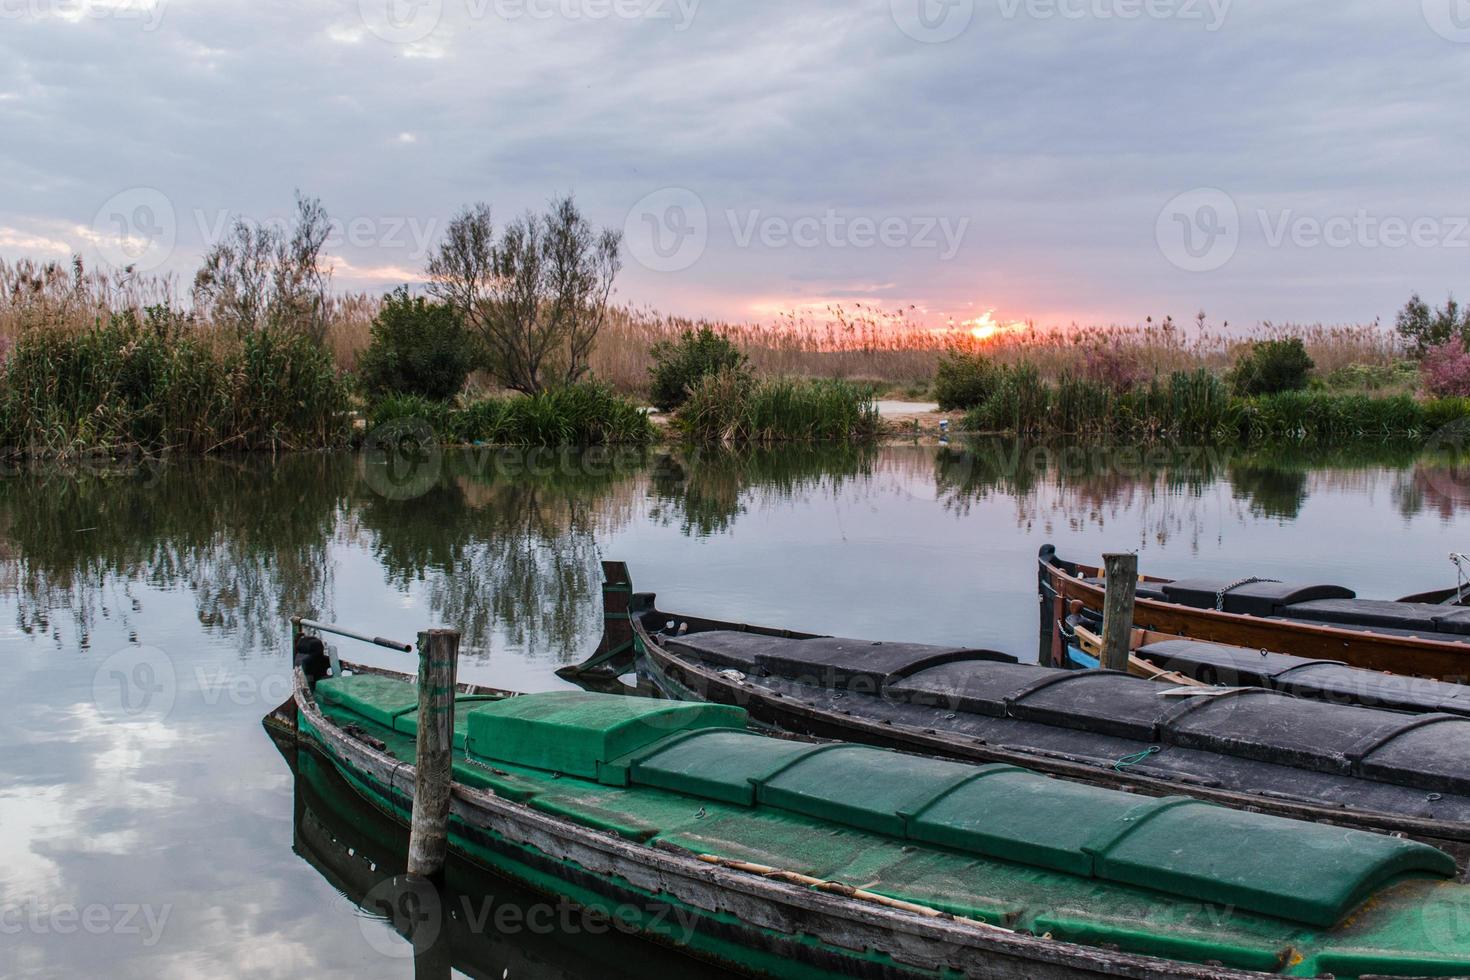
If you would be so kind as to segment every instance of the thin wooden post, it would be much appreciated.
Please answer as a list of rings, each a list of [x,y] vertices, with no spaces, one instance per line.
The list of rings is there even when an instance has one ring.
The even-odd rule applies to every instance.
[[[1132,635],[1138,579],[1138,556],[1134,554],[1109,554],[1104,556],[1105,568],[1105,599],[1103,633],[1102,667],[1106,669],[1127,672],[1129,668]]]
[[[435,630],[419,634],[420,665],[418,685],[419,700],[415,792],[407,873],[428,878],[436,876],[442,871],[447,854],[447,839],[452,777],[452,756],[457,666],[460,634],[453,631]]]
[[[296,616],[291,618],[291,634],[290,655],[294,660],[297,650],[297,644],[303,634],[302,617]]]

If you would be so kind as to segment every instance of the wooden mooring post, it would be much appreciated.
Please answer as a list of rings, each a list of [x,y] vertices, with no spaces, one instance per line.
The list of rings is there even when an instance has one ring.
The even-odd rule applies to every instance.
[[[418,683],[419,702],[415,790],[407,871],[411,875],[434,878],[442,872],[447,854],[452,775],[452,756],[457,668],[460,634],[454,631],[434,630],[419,634],[420,665]]]
[[[1105,568],[1105,594],[1102,661],[1102,669],[1129,672],[1131,644],[1138,579],[1138,556],[1134,554],[1108,554],[1104,556]]]

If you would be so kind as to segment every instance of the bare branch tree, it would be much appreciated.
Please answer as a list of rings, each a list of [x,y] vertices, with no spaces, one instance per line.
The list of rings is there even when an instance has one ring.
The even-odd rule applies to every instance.
[[[577,209],[571,197],[556,200],[543,217],[529,213],[512,221],[496,242],[487,205],[477,204],[452,219],[443,242],[428,264],[431,292],[457,309],[483,339],[488,369],[508,388],[534,395],[550,385],[571,383],[585,376],[595,339],[604,322],[614,280],[620,268],[620,234],[610,230],[596,232]]]
[[[330,231],[330,218],[319,200],[296,193],[297,220],[289,236],[279,228],[238,218],[225,238],[210,249],[194,279],[195,309],[218,322],[233,325],[242,335],[268,325],[301,330],[319,342],[324,341],[330,307],[330,269],[324,271],[322,253]]]

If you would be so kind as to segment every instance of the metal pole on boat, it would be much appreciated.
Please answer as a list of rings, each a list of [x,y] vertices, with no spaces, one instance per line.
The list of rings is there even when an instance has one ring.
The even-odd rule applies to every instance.
[[[416,777],[408,865],[408,874],[431,878],[437,876],[443,869],[447,853],[447,837],[452,777],[452,757],[457,664],[461,635],[455,631],[435,630],[419,634],[420,666],[418,684],[419,703],[416,754]]]
[[[1138,579],[1138,555],[1130,554],[1105,554],[1105,592],[1102,663],[1103,669],[1129,672],[1131,644]]]

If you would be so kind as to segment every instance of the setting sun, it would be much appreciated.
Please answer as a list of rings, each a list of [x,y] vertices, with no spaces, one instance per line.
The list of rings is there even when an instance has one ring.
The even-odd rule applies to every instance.
[[[979,341],[989,341],[1004,332],[1008,332],[1024,328],[1024,324],[1018,322],[1006,324],[996,322],[993,317],[994,310],[990,310],[980,317],[961,323],[961,330],[967,330],[971,337]]]

